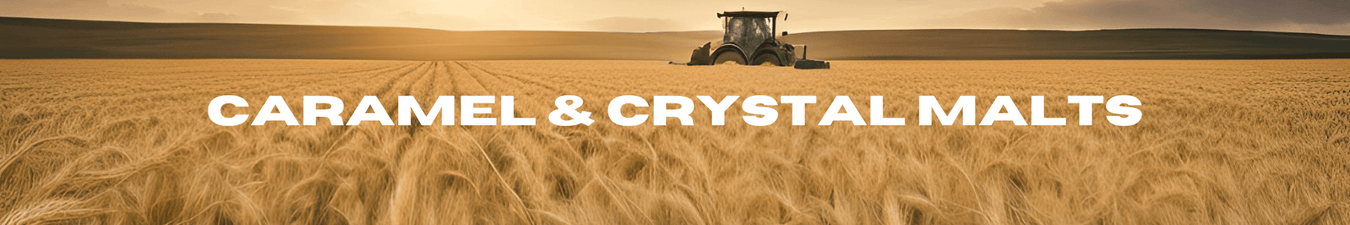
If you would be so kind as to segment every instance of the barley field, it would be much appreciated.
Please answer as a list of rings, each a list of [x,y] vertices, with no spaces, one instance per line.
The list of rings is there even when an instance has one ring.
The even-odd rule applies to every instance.
[[[0,60],[0,224],[855,224],[1348,224],[1350,213],[1350,60],[1147,61],[1143,60],[1015,61],[838,61],[831,71],[745,66],[685,67],[650,61],[433,61],[185,60]],[[322,118],[317,126],[218,126],[207,118],[207,102],[218,95],[242,95],[252,106],[226,110],[226,115],[257,112],[267,95],[285,96],[293,112],[301,112],[301,95],[331,95],[345,100],[348,116],[362,95],[378,96],[393,113],[397,95],[412,95],[425,103],[440,95],[513,95],[517,116],[539,118],[539,126],[330,126]],[[708,108],[694,109],[695,126],[618,126],[605,119],[606,101],[618,95],[712,95],[817,95],[822,103],[807,106],[808,126],[790,126],[790,107],[779,105],[779,122],[765,128],[741,123],[739,102],[727,111],[727,126],[710,126]],[[1031,95],[1045,95],[1048,116],[1068,117],[1069,126],[917,126],[917,97],[930,94],[947,103],[962,95],[976,95],[979,115],[999,95],[1012,96],[1028,117]],[[910,126],[814,126],[835,95],[850,95],[866,118],[869,95],[885,95],[888,116],[908,118]],[[1077,105],[1063,103],[1067,95],[1134,95],[1143,102],[1141,123],[1118,127],[1106,122],[1104,107],[1097,105],[1094,126],[1076,126]],[[561,128],[547,122],[555,97],[581,95],[596,124]]]

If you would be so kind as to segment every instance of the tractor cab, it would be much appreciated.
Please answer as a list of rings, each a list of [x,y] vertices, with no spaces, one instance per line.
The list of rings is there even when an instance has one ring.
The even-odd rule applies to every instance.
[[[758,65],[789,66],[794,63],[794,46],[779,42],[776,36],[776,24],[779,12],[755,11],[728,11],[716,15],[723,20],[724,36],[719,46],[712,46],[712,42],[707,43],[701,47],[696,49],[688,65],[708,65],[728,63],[734,63],[742,65]]]
[[[754,12],[740,11],[738,12],[727,12],[718,14],[719,18],[723,19],[724,36],[721,43],[733,43],[737,46],[757,47],[767,43],[771,45],[778,45],[776,38],[776,20],[779,12]],[[746,55],[746,59],[752,59],[752,55]]]

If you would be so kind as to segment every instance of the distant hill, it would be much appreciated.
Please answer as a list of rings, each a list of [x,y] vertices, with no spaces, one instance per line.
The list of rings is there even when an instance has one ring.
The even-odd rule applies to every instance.
[[[582,59],[622,59],[687,61],[691,50],[702,43],[721,39],[718,31],[639,33],[535,31],[450,31],[409,28],[242,24],[114,22],[0,17],[0,58],[222,58],[443,60]],[[797,45],[808,45],[808,57],[828,59],[1211,59],[1350,58],[1350,36],[1270,32],[1190,29],[1127,29],[1091,31],[947,30],[897,30],[813,32],[789,35],[782,40]]]
[[[558,59],[688,59],[690,51],[698,44],[720,37],[720,32],[626,33],[600,32],[508,31],[449,31],[412,28],[192,23],[146,23],[15,18],[0,18],[0,49],[0,58],[188,58],[343,59],[433,60]]]

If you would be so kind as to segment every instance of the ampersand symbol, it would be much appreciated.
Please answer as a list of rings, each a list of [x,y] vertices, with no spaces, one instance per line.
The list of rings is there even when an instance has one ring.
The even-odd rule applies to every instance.
[[[595,121],[589,118],[592,112],[586,111],[577,112],[577,109],[582,105],[583,101],[580,97],[573,95],[559,96],[555,101],[555,105],[558,109],[551,112],[549,116],[549,121],[556,125],[563,126],[572,126],[580,124],[590,125]],[[573,119],[568,120],[561,118],[563,114]]]

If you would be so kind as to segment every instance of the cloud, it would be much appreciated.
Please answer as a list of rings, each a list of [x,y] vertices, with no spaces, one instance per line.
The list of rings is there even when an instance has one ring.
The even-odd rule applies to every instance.
[[[572,26],[580,30],[597,31],[639,32],[664,31],[673,31],[690,30],[691,26],[667,19],[624,17],[609,17],[599,19],[586,21],[578,23],[573,23]]]
[[[199,16],[199,20],[203,22],[240,22],[242,19],[242,17],[238,15],[227,13],[204,13]]]
[[[0,7],[0,15],[27,17],[53,17],[83,19],[130,19],[135,20],[156,19],[164,17],[179,16],[183,15],[172,15],[168,11],[158,8],[149,6],[124,4],[120,5],[111,5],[105,0],[13,0],[5,3],[5,7]]]
[[[947,26],[1058,29],[1085,29],[1163,27],[1236,29],[1306,31],[1301,29],[1317,29],[1323,32],[1334,33],[1350,32],[1350,1],[1340,0],[1301,0],[1279,1],[1244,0],[1066,0],[1046,3],[1034,8],[996,8],[974,11],[959,17],[934,21],[938,24]]]
[[[106,0],[15,0],[7,3],[6,7],[0,7],[0,16],[30,17],[72,19],[133,21],[150,22],[243,22],[266,23],[297,23],[304,22],[305,18],[298,12],[275,8],[266,7],[249,10],[244,14],[235,13],[175,11],[153,6],[137,4],[111,4]]]
[[[483,29],[483,23],[463,16],[435,14],[412,12],[406,11],[399,14],[399,19],[395,22],[404,26],[426,28],[449,30],[468,30]]]

